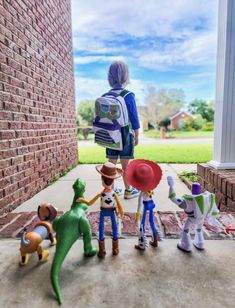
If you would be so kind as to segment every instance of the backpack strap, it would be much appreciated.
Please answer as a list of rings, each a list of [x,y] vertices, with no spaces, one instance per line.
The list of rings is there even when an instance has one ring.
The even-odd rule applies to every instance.
[[[109,91],[111,92],[108,92],[102,95],[102,97],[109,96],[110,95],[116,97],[120,96],[121,95],[115,92]]]
[[[116,97],[120,96],[124,98],[128,95],[128,94],[133,93],[129,91],[124,89],[125,90],[123,90],[119,93],[117,93],[113,91],[108,92],[102,95],[102,97],[110,95]]]
[[[119,95],[123,97],[124,98],[129,94],[133,93],[129,91],[124,89]]]

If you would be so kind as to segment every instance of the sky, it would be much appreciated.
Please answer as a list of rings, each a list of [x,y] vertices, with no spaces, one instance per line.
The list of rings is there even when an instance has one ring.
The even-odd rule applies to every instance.
[[[94,100],[110,89],[107,79],[107,72],[111,63],[116,60],[124,61],[129,65],[130,75],[130,83],[126,89],[135,92],[137,105],[144,105],[148,89],[153,86],[157,89],[184,89],[185,99],[187,103],[195,99],[213,100],[215,96],[215,83],[217,36],[218,0],[103,0],[72,0],[72,20],[74,65],[75,77],[76,99],[77,104],[84,100]]]

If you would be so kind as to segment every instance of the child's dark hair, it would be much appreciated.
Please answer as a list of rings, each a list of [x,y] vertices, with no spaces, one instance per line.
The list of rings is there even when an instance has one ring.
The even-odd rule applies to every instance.
[[[111,179],[104,176],[100,177],[102,178],[102,181],[106,184],[104,185],[111,186],[113,183],[114,179]]]

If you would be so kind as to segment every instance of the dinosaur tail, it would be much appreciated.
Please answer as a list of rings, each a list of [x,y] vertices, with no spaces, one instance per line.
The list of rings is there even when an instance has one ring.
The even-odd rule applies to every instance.
[[[60,305],[61,305],[63,301],[60,289],[59,282],[59,276],[62,264],[68,252],[75,241],[76,241],[77,237],[75,239],[70,236],[65,236],[64,233],[62,238],[60,238],[57,234],[57,241],[56,250],[52,265],[51,272],[51,282],[58,301]]]

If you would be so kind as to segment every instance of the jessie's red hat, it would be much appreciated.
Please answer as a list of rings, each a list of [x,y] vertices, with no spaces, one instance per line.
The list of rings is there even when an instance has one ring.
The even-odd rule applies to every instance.
[[[134,187],[138,189],[143,192],[146,192],[152,190],[157,187],[162,177],[162,171],[159,165],[151,161],[143,159],[137,159],[130,162],[127,167],[126,174],[127,181]]]

